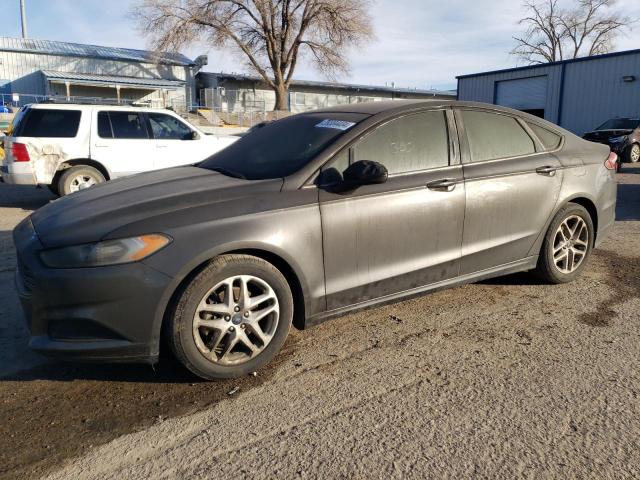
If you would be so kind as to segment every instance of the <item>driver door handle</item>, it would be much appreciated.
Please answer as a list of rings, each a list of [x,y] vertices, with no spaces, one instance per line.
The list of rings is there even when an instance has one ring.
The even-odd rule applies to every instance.
[[[457,182],[453,179],[444,179],[431,182],[426,185],[428,189],[432,190],[450,192],[454,190],[456,186]]]
[[[543,175],[549,175],[554,174],[557,170],[559,168],[552,166],[543,166],[536,169],[536,173]]]

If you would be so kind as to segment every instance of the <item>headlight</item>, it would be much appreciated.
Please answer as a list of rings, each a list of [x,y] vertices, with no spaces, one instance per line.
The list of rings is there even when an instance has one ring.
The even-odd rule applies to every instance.
[[[620,136],[618,137],[613,137],[609,139],[609,142],[614,143],[618,143],[626,141],[627,137],[628,136]]]
[[[41,251],[40,256],[44,264],[52,268],[77,268],[113,265],[135,262],[145,258],[160,250],[170,243],[171,239],[165,235],[157,234],[151,234],[136,237],[112,240]]]

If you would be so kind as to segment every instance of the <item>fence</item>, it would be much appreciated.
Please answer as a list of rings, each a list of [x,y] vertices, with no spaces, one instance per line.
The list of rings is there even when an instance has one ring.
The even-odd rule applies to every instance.
[[[232,89],[220,87],[218,88],[208,88],[200,90],[200,101],[205,107],[218,111],[231,113],[246,112],[267,112],[275,109],[275,93],[269,90],[255,89]],[[287,110],[296,113],[346,104],[381,101],[393,97],[375,96],[369,96],[361,94],[353,95],[319,92],[299,92],[293,91],[289,93]]]
[[[226,112],[219,108],[215,108],[199,107],[197,110],[198,114],[208,122],[211,126],[228,126],[251,127],[260,123],[273,121],[283,118],[292,114],[292,112],[286,111],[270,111],[266,112],[254,111],[246,111]]]

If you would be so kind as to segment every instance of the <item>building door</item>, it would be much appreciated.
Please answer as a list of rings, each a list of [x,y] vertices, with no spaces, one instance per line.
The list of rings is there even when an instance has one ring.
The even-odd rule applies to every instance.
[[[547,102],[547,96],[548,76],[540,76],[521,79],[496,82],[495,103],[499,105],[512,108],[526,112],[544,119]]]

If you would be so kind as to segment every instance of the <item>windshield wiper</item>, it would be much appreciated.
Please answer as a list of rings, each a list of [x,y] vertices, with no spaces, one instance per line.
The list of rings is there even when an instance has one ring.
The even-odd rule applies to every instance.
[[[241,173],[232,171],[222,167],[210,167],[209,169],[227,176],[235,178],[244,179],[246,180],[246,177],[242,174]]]

